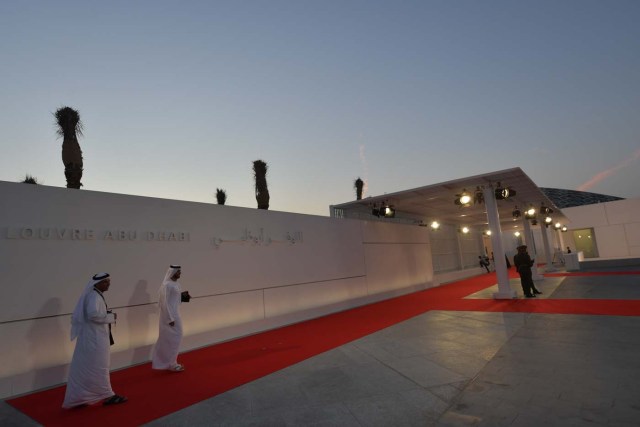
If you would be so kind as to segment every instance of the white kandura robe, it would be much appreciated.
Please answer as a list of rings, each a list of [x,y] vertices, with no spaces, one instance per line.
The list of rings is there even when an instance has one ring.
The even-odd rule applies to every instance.
[[[63,408],[69,408],[84,404],[92,404],[114,395],[110,382],[109,370],[110,366],[110,352],[109,323],[116,323],[113,313],[107,313],[107,306],[101,294],[95,289],[86,294],[84,301],[84,321],[77,324],[77,340],[70,367]]]
[[[168,280],[161,285],[159,293],[159,308],[160,312],[159,325],[159,336],[152,353],[152,368],[162,370],[171,369],[178,365],[177,358],[183,333],[182,323],[179,312],[179,306],[181,302],[181,288],[179,282]],[[173,327],[169,322],[175,322]]]

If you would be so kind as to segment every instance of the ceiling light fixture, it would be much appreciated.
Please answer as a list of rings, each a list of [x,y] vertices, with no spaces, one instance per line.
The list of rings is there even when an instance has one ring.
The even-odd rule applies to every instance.
[[[545,206],[544,203],[542,203],[540,209],[540,213],[544,215],[549,215],[554,212],[553,211],[552,209]]]
[[[512,213],[513,218],[516,219],[520,218],[521,214],[521,212],[516,205]]]
[[[463,192],[457,195],[456,194],[456,199],[454,201],[455,204],[460,205],[466,207],[470,206],[470,204],[472,200],[471,196],[467,193],[466,189],[463,189]]]
[[[530,219],[531,219],[535,218],[536,214],[536,211],[534,207],[530,205],[530,206],[525,212],[525,218]]]
[[[494,193],[495,195],[496,200],[502,200],[507,199],[516,195],[516,191],[510,187],[502,187],[500,183],[501,182],[498,182]]]

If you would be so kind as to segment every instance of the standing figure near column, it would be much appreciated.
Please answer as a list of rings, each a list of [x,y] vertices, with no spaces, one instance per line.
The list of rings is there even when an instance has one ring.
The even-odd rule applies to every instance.
[[[162,284],[159,290],[159,308],[160,312],[159,325],[159,335],[152,354],[152,368],[160,370],[170,370],[176,372],[184,371],[185,367],[177,362],[177,358],[183,333],[182,323],[179,312],[179,306],[181,302],[181,286],[177,281],[181,276],[181,266],[172,264],[166,273]]]
[[[524,295],[528,298],[535,297],[535,294],[541,294],[543,293],[536,288],[532,278],[532,272],[531,268],[534,264],[535,260],[532,260],[528,254],[526,245],[517,246],[518,253],[514,257],[514,264],[521,278],[521,283]]]
[[[93,276],[87,284],[76,305],[71,318],[71,340],[77,339],[69,371],[64,401],[62,407],[70,408],[92,404],[104,399],[103,404],[108,405],[127,402],[127,398],[113,393],[110,382],[110,345],[114,345],[111,333],[111,324],[115,324],[117,315],[108,310],[103,294],[110,288],[110,275],[106,273],[100,273]]]

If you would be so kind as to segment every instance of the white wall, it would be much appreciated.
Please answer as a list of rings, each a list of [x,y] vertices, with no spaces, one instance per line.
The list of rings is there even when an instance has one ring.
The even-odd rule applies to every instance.
[[[62,383],[75,345],[69,339],[70,314],[82,289],[93,274],[107,270],[112,276],[112,285],[106,296],[108,304],[119,316],[114,331],[116,344],[112,349],[112,369],[146,361],[157,335],[156,291],[170,263],[183,265],[182,285],[195,299],[181,307],[185,332],[182,349],[186,350],[237,337],[432,286],[433,276],[428,231],[422,227],[330,218],[288,213],[13,183],[0,182],[0,196],[3,200],[0,215],[0,341],[3,345],[0,361],[0,398]]]
[[[562,209],[564,214],[571,221],[568,225],[569,230],[573,230],[585,228],[593,228],[600,258],[613,258],[636,257],[640,256],[640,199],[636,198]],[[565,246],[576,247],[571,233],[564,233]]]

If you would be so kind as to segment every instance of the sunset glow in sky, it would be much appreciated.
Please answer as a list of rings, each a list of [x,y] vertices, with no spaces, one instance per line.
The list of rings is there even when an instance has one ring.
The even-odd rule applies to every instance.
[[[216,187],[227,190],[229,205],[255,208],[251,161],[261,158],[269,164],[268,179],[272,210],[328,215],[330,205],[355,199],[354,180],[359,177],[366,181],[365,195],[376,195],[519,166],[540,186],[581,190],[624,197],[640,197],[640,2],[636,1],[388,1],[59,1],[1,2],[0,7],[0,129],[0,181],[20,181],[28,172],[46,185],[65,187],[60,140],[56,135],[52,113],[64,104],[80,110],[85,130],[80,142],[85,157],[84,189],[213,203]]]

